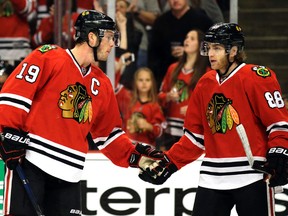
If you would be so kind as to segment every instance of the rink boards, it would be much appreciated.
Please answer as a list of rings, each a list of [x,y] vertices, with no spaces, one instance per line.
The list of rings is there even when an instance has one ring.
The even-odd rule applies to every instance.
[[[116,166],[101,153],[89,153],[87,159],[85,166],[82,183],[82,193],[83,215],[106,216],[118,215],[133,216],[186,216],[191,215],[199,174],[198,174],[201,161],[196,161],[186,166],[171,176],[163,185],[157,186],[144,182],[138,178],[138,170],[130,168],[123,168]],[[276,208],[277,216],[288,216],[288,187],[284,186],[284,192],[280,194],[276,194]],[[3,193],[4,165],[0,159],[0,215],[2,215]],[[235,209],[230,216],[237,216]]]
[[[89,153],[87,159],[82,182],[83,208],[83,215],[91,215],[110,216],[114,215],[137,216],[164,216],[186,216],[191,215],[199,174],[199,169],[201,161],[196,161],[186,166],[171,176],[163,185],[157,186],[144,182],[138,178],[138,170],[131,168],[122,168],[115,165],[102,154],[96,153]],[[286,185],[282,194],[276,194],[276,206],[277,216],[288,216],[288,188]],[[237,216],[234,210],[230,216]]]

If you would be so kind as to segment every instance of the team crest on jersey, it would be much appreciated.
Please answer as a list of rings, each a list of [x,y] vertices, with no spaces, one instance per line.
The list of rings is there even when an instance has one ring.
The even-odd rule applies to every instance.
[[[144,131],[140,128],[139,128],[137,123],[138,119],[142,118],[146,119],[146,118],[142,112],[134,112],[128,120],[127,123],[127,128],[131,134],[134,133],[141,133]]]
[[[188,87],[184,81],[182,80],[177,80],[173,87],[179,94],[180,98],[179,96],[179,102],[182,102],[188,99],[189,97],[189,92]]]
[[[212,131],[212,134],[219,133],[226,133],[227,130],[231,130],[235,122],[236,125],[240,124],[239,123],[239,116],[237,112],[233,106],[232,105],[232,100],[227,98],[221,93],[215,93],[208,104],[206,112],[206,116],[208,123],[208,124]]]
[[[91,122],[93,113],[92,108],[92,99],[87,93],[86,87],[77,82],[76,84],[72,84],[67,86],[67,88],[60,93],[60,97],[58,102],[58,106],[62,111],[62,117],[65,118],[74,119],[79,123]]]
[[[12,1],[0,1],[1,2],[0,5],[0,17],[8,17],[12,16],[15,12],[16,11],[15,7],[13,3],[10,2]]]
[[[57,49],[57,46],[48,44],[44,45],[37,49],[42,53],[44,53],[54,49]]]
[[[263,66],[254,66],[253,68],[252,66],[252,70],[256,72],[257,75],[262,77],[264,78],[269,77],[271,76],[271,72],[270,71],[267,67]]]

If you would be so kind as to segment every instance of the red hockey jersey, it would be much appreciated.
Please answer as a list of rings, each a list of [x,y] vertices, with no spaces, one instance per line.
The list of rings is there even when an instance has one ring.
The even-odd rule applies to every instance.
[[[132,95],[131,91],[126,88],[125,87],[124,85],[120,84],[118,84],[115,89],[115,94],[122,120],[122,129],[125,130],[126,130],[126,123],[129,116],[129,106],[131,99]]]
[[[9,77],[5,83],[0,95],[0,111],[1,115],[0,122],[1,127],[21,128],[23,130],[29,132],[30,142],[26,154],[26,158],[41,169],[51,175],[70,182],[76,182],[80,180],[88,147],[86,136],[90,132],[95,143],[100,150],[117,165],[127,167],[129,166],[128,159],[134,147],[128,137],[123,135],[124,133],[121,128],[121,119],[117,104],[111,83],[109,79],[99,68],[91,66],[85,75],[82,74],[80,65],[76,61],[70,50],[66,50],[54,45],[45,45],[33,51],[26,59],[24,59]]]
[[[264,161],[268,149],[277,146],[282,146],[288,149],[288,114],[281,96],[281,90],[275,75],[273,71],[263,66],[249,65],[242,63],[229,75],[227,79],[220,83],[218,74],[214,70],[207,73],[200,79],[192,94],[184,125],[184,135],[180,140],[178,144],[174,145],[167,153],[179,168],[197,159],[200,155],[205,154],[200,170],[200,178],[199,185],[206,188],[219,189],[234,189],[247,185],[263,178],[263,174],[251,169],[239,137],[235,128],[238,124],[242,124],[245,128],[255,160]]]
[[[155,146],[156,145],[155,140],[156,138],[161,136],[163,132],[163,128],[165,125],[165,120],[164,115],[159,104],[150,102],[143,103],[138,100],[129,110],[129,118],[126,124],[128,128],[129,124],[133,124],[133,132],[126,130],[127,134],[131,140]],[[137,123],[136,123],[139,118],[143,118],[149,123],[153,125],[153,130],[151,131],[144,131],[137,127]]]
[[[39,25],[34,34],[32,37],[31,42],[33,46],[33,47],[37,47],[41,45],[53,42],[54,30],[53,31],[54,21],[54,17],[50,16],[45,18],[44,18],[39,21]],[[79,14],[77,13],[71,13],[73,14],[63,16],[62,21],[62,43],[66,46],[64,47],[68,47],[68,44],[72,44],[72,46],[74,42],[75,28],[71,26],[74,26],[75,23]],[[69,25],[70,27],[71,27],[69,32],[68,29]],[[69,17],[71,18],[69,22]],[[67,40],[70,39],[70,41]]]
[[[180,110],[183,107],[187,106],[192,90],[187,88],[193,75],[193,70],[187,71],[182,70],[179,74],[175,86],[171,86],[171,83],[173,72],[178,64],[177,62],[170,65],[163,79],[158,96],[160,104],[164,111],[167,122],[167,132],[174,136],[183,136],[183,127],[185,116]],[[167,102],[166,99],[167,93],[173,88],[177,89],[180,95],[180,100],[176,102],[172,101]]]
[[[5,8],[1,8],[0,21],[1,25],[0,32],[0,54],[1,60],[6,60],[11,61],[20,60],[25,57],[31,52],[30,41],[30,28],[29,23],[36,15],[36,0],[11,0],[0,4]]]

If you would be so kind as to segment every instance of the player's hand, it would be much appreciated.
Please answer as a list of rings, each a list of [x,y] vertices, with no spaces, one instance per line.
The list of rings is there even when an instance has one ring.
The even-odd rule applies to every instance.
[[[267,155],[267,161],[264,166],[268,171],[271,175],[270,179],[269,180],[269,186],[272,187],[286,185],[288,182],[288,149],[281,147],[273,147],[268,150]]]
[[[135,147],[135,149],[132,153],[130,157],[129,162],[130,167],[142,168],[140,169],[145,170],[152,164],[157,160],[161,160],[164,156],[164,153],[161,151],[157,150],[154,148],[148,145],[144,145],[139,143],[137,143]]]
[[[19,162],[25,155],[27,145],[29,142],[29,138],[26,133],[25,133],[13,128],[5,128],[4,127],[2,135],[1,133],[0,152],[1,158],[2,158],[8,168],[12,170],[15,169]]]
[[[139,176],[142,180],[153,184],[159,185],[164,183],[172,174],[178,170],[178,169],[174,163],[170,160],[166,154],[165,153],[163,159],[157,161],[153,163],[147,168],[144,170],[140,171]]]

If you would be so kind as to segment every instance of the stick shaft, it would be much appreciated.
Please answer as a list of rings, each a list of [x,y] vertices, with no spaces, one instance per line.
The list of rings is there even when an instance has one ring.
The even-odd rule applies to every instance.
[[[254,159],[249,142],[246,132],[243,125],[241,124],[236,127],[236,130],[240,139],[242,143],[242,145],[244,149],[246,156],[251,167],[253,167],[254,163]]]
[[[30,184],[21,166],[19,164],[16,168],[17,173],[23,184],[25,190],[35,210],[38,216],[44,216],[44,214],[42,212],[40,207],[37,202],[34,194],[32,190],[31,189]]]
[[[250,166],[251,166],[251,168],[266,174],[268,175],[268,181],[271,176],[271,173],[262,165],[256,162],[255,162],[250,145],[245,129],[243,125],[242,124],[238,124],[240,125],[236,126],[236,130],[243,146],[244,150]],[[283,187],[281,186],[275,186],[274,189],[275,193],[283,192]]]

